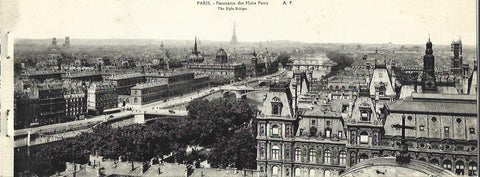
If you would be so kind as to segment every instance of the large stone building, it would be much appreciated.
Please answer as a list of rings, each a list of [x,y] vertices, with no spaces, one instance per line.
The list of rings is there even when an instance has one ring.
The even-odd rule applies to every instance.
[[[472,175],[476,174],[477,160],[477,139],[478,135],[477,122],[476,97],[467,95],[418,94],[412,94],[412,97],[400,100],[385,106],[385,133],[383,137],[385,145],[393,148],[398,146],[401,133],[400,129],[393,128],[392,125],[397,123],[402,117],[406,117],[406,125],[414,127],[416,129],[409,129],[405,132],[410,152],[410,156],[415,159],[438,165],[459,175]]]
[[[240,63],[229,63],[228,60],[228,55],[225,50],[222,48],[217,51],[215,61],[217,62],[211,63],[190,63],[186,64],[186,68],[187,68],[197,73],[203,73],[215,76],[220,76],[232,78],[236,80],[239,80],[245,78],[247,74],[246,73],[246,67],[244,64]]]
[[[128,73],[130,74],[113,75],[115,76],[108,77],[104,80],[109,81],[113,81],[111,82],[115,85],[118,95],[129,95],[132,93],[130,92],[132,87],[136,86],[136,84],[143,83],[146,81],[144,74],[140,73]]]
[[[142,105],[163,100],[170,97],[188,93],[207,87],[208,87],[209,83],[209,76],[203,75],[196,75],[193,73],[190,72],[186,73],[174,73],[152,74],[146,74],[147,83],[137,85],[131,88],[131,97],[129,101],[130,105]]]
[[[411,164],[422,165],[427,169],[411,175],[430,174],[450,174],[477,176],[477,144],[478,140],[476,99],[473,95],[445,94],[447,88],[456,88],[441,81],[437,82],[431,41],[427,45],[422,74],[416,84],[415,89],[406,96],[399,99],[394,89],[395,76],[387,65],[376,64],[370,76],[366,76],[365,83],[352,81],[325,83],[330,84],[323,92],[329,93],[329,96],[318,96],[310,92],[308,85],[310,77],[295,75],[290,88],[274,82],[269,92],[265,95],[263,109],[257,116],[258,128],[257,143],[257,168],[263,176],[331,176],[360,174],[367,161],[382,161],[395,167],[416,169]],[[411,163],[406,165],[393,165],[393,156],[410,158]],[[477,86],[472,73],[468,82],[470,92]],[[377,174],[391,174],[382,168]],[[335,96],[340,91],[341,95]],[[401,124],[403,119],[406,124]],[[404,130],[405,136],[401,135]]]
[[[273,56],[266,52],[262,54],[258,54],[254,51],[250,59],[250,65],[248,66],[247,71],[249,72],[251,77],[256,77],[271,74],[277,72],[279,63],[278,60],[274,59],[272,60]]]
[[[108,110],[113,109],[118,107],[118,94],[117,89],[115,83],[111,82],[93,82],[95,83],[91,83],[88,89],[87,96],[87,103],[88,113],[91,114],[95,115],[102,114]]]

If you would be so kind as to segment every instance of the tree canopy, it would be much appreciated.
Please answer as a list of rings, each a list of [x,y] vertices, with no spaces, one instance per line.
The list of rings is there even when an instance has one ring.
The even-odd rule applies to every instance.
[[[125,160],[142,161],[147,161],[155,157],[161,157],[172,152],[177,154],[176,159],[180,162],[184,161],[188,163],[198,159],[198,156],[192,157],[186,156],[185,150],[188,145],[199,145],[213,149],[209,161],[212,165],[221,167],[232,166],[239,168],[256,168],[255,124],[251,125],[249,123],[253,119],[254,113],[249,104],[241,100],[220,98],[209,101],[205,100],[193,100],[187,107],[189,114],[187,119],[167,118],[154,121],[150,123],[141,125],[137,124],[119,128],[113,128],[107,124],[101,124],[93,128],[91,132],[82,134],[76,137],[57,142],[30,147],[30,155],[27,154],[25,149],[15,154],[15,167],[16,175],[20,172],[32,172],[41,176],[50,176],[56,172],[65,170],[65,162],[73,162],[83,164],[88,162],[89,155],[97,154],[109,159],[118,159],[121,155]]]

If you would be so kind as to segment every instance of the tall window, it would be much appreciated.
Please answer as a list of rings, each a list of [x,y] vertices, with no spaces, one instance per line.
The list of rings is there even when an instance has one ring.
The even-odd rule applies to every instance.
[[[468,166],[468,175],[471,176],[476,176],[477,174],[477,163],[475,162],[470,162]]]
[[[361,121],[370,121],[369,114],[367,111],[362,111],[361,114]]]
[[[313,149],[310,149],[309,154],[309,162],[315,162],[315,156],[316,152],[315,154],[315,149],[311,148]]]
[[[271,100],[272,102],[271,101],[272,109],[272,114],[275,115],[279,115],[281,114],[282,106],[281,100],[277,97],[275,97]]]
[[[272,136],[280,136],[280,127],[277,125],[273,125],[272,128]]]
[[[327,150],[324,151],[324,163],[326,164],[330,164],[331,162],[331,151],[327,149]]]
[[[315,177],[315,169],[310,169],[309,172],[309,176],[311,177]]]
[[[330,138],[331,136],[331,129],[330,128],[326,128],[325,131],[325,136],[326,138]]]
[[[272,107],[272,114],[274,115],[278,115],[280,111],[279,110],[279,105],[273,104]]]
[[[465,170],[464,167],[464,163],[461,161],[457,161],[455,165],[455,173],[458,175],[464,175]]]
[[[294,158],[295,161],[300,161],[301,159],[301,151],[299,147],[297,147],[296,149],[295,147]]]
[[[264,154],[265,149],[263,148],[265,148],[263,144],[262,143],[259,147],[259,153],[261,158],[263,158],[265,153]]]
[[[301,172],[301,168],[297,168],[299,167],[295,168],[295,172],[294,170],[295,174],[295,177],[301,177],[302,176]]]
[[[265,124],[261,124],[260,127],[260,136],[265,136]]]
[[[451,170],[452,166],[452,164],[450,160],[445,160],[443,163],[443,168],[448,169],[446,170]]]
[[[339,164],[341,165],[345,165],[346,163],[346,152],[345,151],[341,151],[339,155]]]
[[[272,176],[277,177],[279,172],[279,168],[277,166],[273,166],[275,167],[272,167]]]
[[[449,137],[449,128],[450,127],[446,126],[444,128],[444,135],[445,137]]]
[[[368,134],[366,131],[364,131],[360,133],[360,143],[363,144],[368,144],[369,142],[368,137],[369,139]]]
[[[277,146],[273,146],[272,149],[272,159],[274,160],[278,160],[279,158],[279,147]]]
[[[338,138],[341,139],[342,139],[343,132],[342,131],[338,131]]]

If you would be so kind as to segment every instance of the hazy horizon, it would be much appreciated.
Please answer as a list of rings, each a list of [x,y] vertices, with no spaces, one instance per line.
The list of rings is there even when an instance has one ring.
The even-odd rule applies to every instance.
[[[48,39],[53,37],[62,38],[69,35],[72,39],[148,39],[171,40],[192,40],[196,36],[205,41],[229,41],[232,35],[234,21],[237,25],[237,37],[240,42],[261,42],[269,40],[278,41],[286,40],[307,43],[354,43],[377,44],[392,42],[394,44],[423,44],[427,41],[429,34],[433,43],[447,45],[460,37],[465,45],[476,45],[476,1],[466,0],[432,0],[418,1],[414,0],[398,1],[368,0],[357,1],[339,0],[335,1],[323,0],[310,0],[294,1],[292,6],[283,6],[280,0],[268,0],[269,6],[251,6],[246,12],[217,10],[215,6],[204,6],[196,5],[196,1],[184,0],[166,0],[162,1],[142,0],[135,1],[117,0],[96,1],[90,0],[79,1],[75,0],[55,0],[35,1],[21,0],[16,3],[18,16],[12,28],[18,38]]]

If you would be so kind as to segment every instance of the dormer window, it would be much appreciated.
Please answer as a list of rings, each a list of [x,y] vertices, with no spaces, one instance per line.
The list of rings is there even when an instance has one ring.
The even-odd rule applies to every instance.
[[[361,111],[361,121],[370,121],[370,116],[368,111]]]
[[[281,101],[278,97],[274,97],[272,100],[271,104],[272,106],[272,115],[281,115],[281,113],[283,105],[281,102]]]

